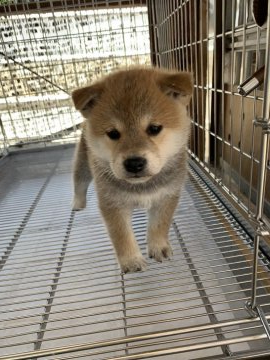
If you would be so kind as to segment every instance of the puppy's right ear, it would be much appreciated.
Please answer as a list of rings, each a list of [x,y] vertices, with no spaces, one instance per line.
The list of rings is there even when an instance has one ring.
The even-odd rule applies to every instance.
[[[89,86],[81,88],[80,88],[72,92],[72,99],[74,103],[76,109],[78,110],[85,116],[89,115],[93,107],[94,107],[102,92],[102,85],[100,84],[96,84]]]

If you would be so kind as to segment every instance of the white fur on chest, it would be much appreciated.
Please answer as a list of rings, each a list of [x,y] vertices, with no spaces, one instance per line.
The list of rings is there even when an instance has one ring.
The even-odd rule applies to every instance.
[[[117,198],[117,193],[114,197],[115,202],[120,206],[130,208],[139,208],[150,209],[151,207],[154,203],[156,204],[161,203],[162,205],[162,199],[163,201],[164,197],[178,195],[178,191],[175,190],[177,189],[172,189],[168,187],[166,188],[167,187],[160,189],[155,192],[147,193],[128,193],[122,194],[118,197]]]

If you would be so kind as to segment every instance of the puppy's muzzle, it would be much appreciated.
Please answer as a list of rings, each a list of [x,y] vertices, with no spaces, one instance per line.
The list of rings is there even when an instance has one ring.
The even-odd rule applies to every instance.
[[[127,158],[123,163],[125,169],[128,173],[133,174],[139,175],[139,173],[142,173],[145,169],[147,162],[147,161],[145,158],[141,157],[129,157],[131,158]]]

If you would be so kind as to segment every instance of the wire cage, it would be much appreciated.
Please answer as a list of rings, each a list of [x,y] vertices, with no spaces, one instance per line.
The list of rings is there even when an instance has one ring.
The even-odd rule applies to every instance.
[[[69,95],[72,89],[76,88],[115,68],[135,64],[150,64],[150,55],[147,10],[145,3],[128,1],[120,3],[116,1],[104,2],[76,2],[62,1],[18,2],[6,1],[7,5],[2,5],[1,12],[1,45],[0,49],[1,95],[1,134],[0,138],[2,153],[11,146],[23,146],[33,143],[46,144],[66,141],[70,142],[72,138],[76,138],[78,126],[82,118],[73,109]]]
[[[0,157],[0,338],[0,360],[46,359],[51,360],[91,359],[110,360],[153,359],[268,359],[270,355],[270,235],[270,166],[269,162],[270,6],[267,1],[237,0],[50,0],[35,1],[29,0],[0,0],[1,33],[0,56]],[[115,68],[150,63],[156,66],[191,71],[194,78],[194,93],[191,105],[192,129],[189,149],[190,161],[189,176],[169,233],[175,257],[162,265],[149,260],[147,272],[121,275],[109,239],[98,211],[95,190],[91,184],[88,194],[88,207],[82,212],[71,211],[71,159],[82,118],[72,107],[69,95],[72,90]],[[145,256],[146,213],[137,209],[133,215],[134,233]]]
[[[214,179],[225,187],[230,194],[235,196],[235,200],[243,205],[247,212],[255,213],[257,181],[259,179],[261,146],[261,130],[254,120],[263,118],[263,110],[264,90],[263,85],[256,87],[255,91],[248,94],[244,97],[238,92],[238,86],[264,65],[265,61],[267,38],[267,31],[266,26],[259,27],[254,20],[254,11],[267,13],[267,1],[261,9],[256,9],[256,2],[250,1],[236,1],[231,0],[218,2],[212,1],[188,1],[179,6],[175,6],[174,2],[152,2],[152,8],[155,37],[152,55],[155,64],[171,68],[175,67],[190,71],[194,74],[195,87],[194,92],[194,98],[191,110],[193,120],[192,137],[190,152],[193,158],[212,174]],[[266,174],[265,212],[269,215],[269,175],[270,165],[268,160]]]

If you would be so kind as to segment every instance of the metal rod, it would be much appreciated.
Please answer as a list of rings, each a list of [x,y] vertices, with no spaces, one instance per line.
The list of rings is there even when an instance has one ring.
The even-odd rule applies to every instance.
[[[24,360],[35,357],[41,357],[66,353],[78,351],[87,350],[104,347],[123,344],[146,340],[155,339],[170,336],[178,335],[186,333],[190,333],[205,330],[215,329],[221,327],[233,326],[238,325],[242,323],[246,323],[250,321],[254,321],[254,319],[244,319],[242,320],[237,320],[231,321],[215,324],[209,324],[196,326],[188,328],[180,329],[175,329],[167,331],[144,334],[132,336],[105,341],[67,346],[50,349],[29,352],[23,353],[17,355],[15,354],[0,356],[0,360]],[[266,334],[259,334],[261,335],[249,336],[237,339],[226,340],[226,345],[234,343],[241,342],[250,341],[258,339],[262,339],[266,337]],[[212,346],[220,346],[219,342],[212,342]]]
[[[176,338],[164,340],[158,340],[157,342],[145,343],[137,345],[135,343],[130,346],[130,349],[133,350],[151,346],[163,345],[167,344],[171,344],[175,343],[179,346],[180,342],[186,342],[192,340],[197,340],[202,339],[209,336],[208,332],[207,334],[201,335],[196,334],[196,335],[183,338]],[[77,358],[78,354],[72,354],[64,357],[54,359],[56,360],[69,360]],[[107,350],[103,349],[103,350],[97,352],[91,353],[92,356],[97,355],[103,354],[108,351],[109,353],[109,350]],[[229,334],[233,334],[239,331],[238,329],[231,329]],[[89,356],[91,354],[87,354],[83,353],[85,354],[80,354],[80,358],[81,357]],[[244,331],[249,330],[251,329],[247,327],[246,327],[240,329]],[[258,325],[253,328],[257,328],[261,325]],[[210,359],[214,359],[211,356]],[[204,357],[202,360],[206,360]],[[209,360],[209,358],[206,359]]]
[[[251,303],[250,301],[251,308],[253,311],[256,307],[257,300],[256,296],[257,298],[258,276],[258,259],[259,247],[260,237],[257,233],[255,236],[254,243],[254,253],[253,264],[252,279],[251,298]]]
[[[107,358],[106,360],[130,360],[149,359],[149,357],[155,357],[165,355],[178,354],[190,351],[213,348],[218,346],[222,347],[239,343],[246,341],[247,342],[265,338],[265,334],[261,334],[263,335],[251,336],[228,340],[222,340],[215,342],[209,342],[201,344],[193,345],[189,345],[181,347],[177,347],[168,349],[157,350],[126,356],[115,357],[111,358]]]
[[[263,219],[264,207],[264,198],[266,182],[266,173],[268,152],[269,142],[269,123],[270,101],[270,4],[268,4],[267,32],[266,41],[265,63],[264,80],[264,98],[263,103],[262,134],[262,138],[260,154],[260,164],[259,173],[257,194],[256,215],[256,219],[258,223],[257,230],[254,241],[254,257],[252,283],[252,294],[250,302],[253,311],[256,307],[257,301],[256,296],[257,298],[257,272],[259,252],[259,246],[261,234],[261,223]]]
[[[261,307],[262,306],[257,306],[257,312],[258,314],[265,331],[269,340],[270,340],[270,327],[267,319]]]

